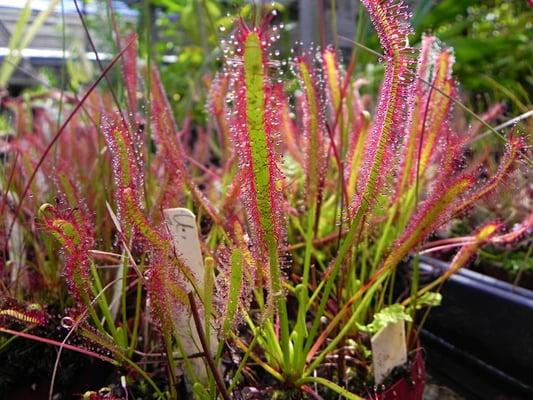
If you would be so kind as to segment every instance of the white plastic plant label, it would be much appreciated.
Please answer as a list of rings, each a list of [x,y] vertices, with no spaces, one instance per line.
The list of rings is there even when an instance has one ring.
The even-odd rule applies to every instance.
[[[192,271],[196,278],[196,285],[198,290],[202,290],[204,286],[204,280],[205,271],[200,244],[200,240],[197,228],[195,215],[189,209],[183,208],[164,209],[163,212],[166,225],[171,235],[176,254]],[[190,355],[203,352],[192,315],[188,317],[181,315],[176,315],[174,322],[176,325],[176,331],[178,335],[186,353]],[[192,358],[191,362],[199,378],[207,379],[207,371],[203,362],[200,358]],[[210,351],[215,351],[217,347],[216,337],[212,328],[211,335],[208,339],[210,343]],[[188,290],[194,291],[193,285],[189,283]]]
[[[169,230],[173,240],[173,243],[176,253],[193,272],[197,279],[198,288],[203,288],[204,280],[204,267],[197,228],[195,215],[189,210],[185,208],[174,208],[163,210],[166,225]],[[190,285],[189,290],[193,290],[192,285]]]
[[[407,362],[407,354],[405,334],[405,325],[404,321],[399,321],[387,325],[380,330],[372,337],[371,342],[373,358],[373,364],[375,383],[380,385],[395,367],[403,365]]]

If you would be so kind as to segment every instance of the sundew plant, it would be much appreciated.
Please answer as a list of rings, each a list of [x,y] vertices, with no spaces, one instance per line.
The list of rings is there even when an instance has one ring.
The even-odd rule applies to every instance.
[[[290,60],[280,60],[275,47],[281,31],[270,12],[254,24],[239,18],[222,42],[223,65],[217,74],[207,78],[209,125],[199,126],[174,119],[156,68],[150,63],[138,66],[135,34],[117,41],[121,50],[84,94],[69,95],[64,121],[58,128],[53,112],[34,99],[15,98],[5,101],[15,118],[14,136],[7,146],[2,183],[3,238],[2,291],[0,330],[8,338],[19,337],[55,345],[61,351],[73,351],[113,364],[117,370],[107,391],[87,392],[90,399],[155,398],[246,398],[379,398],[382,388],[374,386],[370,337],[389,322],[406,321],[408,350],[414,355],[418,350],[416,310],[439,303],[438,286],[450,275],[466,264],[483,244],[506,241],[501,222],[488,221],[461,244],[448,272],[429,286],[419,286],[417,253],[437,229],[468,211],[479,200],[494,193],[525,158],[525,141],[514,132],[506,137],[506,151],[494,176],[483,177],[483,164],[469,154],[469,142],[493,113],[478,119],[478,127],[466,131],[457,82],[453,78],[454,51],[427,34],[416,49],[408,43],[411,31],[407,6],[398,0],[361,0],[379,36],[384,74],[377,99],[363,93],[365,77],[354,74],[355,57],[345,66],[334,48],[295,49]],[[190,264],[188,254],[178,251],[162,211],[180,206],[195,212],[202,257],[202,271]],[[95,89],[115,64],[122,69],[124,94],[109,85],[107,92]],[[403,290],[396,285],[399,265],[412,264],[412,284]],[[9,351],[12,338],[0,342],[0,351]],[[52,375],[50,393],[52,397],[58,362]],[[57,92],[43,96],[53,103]]]

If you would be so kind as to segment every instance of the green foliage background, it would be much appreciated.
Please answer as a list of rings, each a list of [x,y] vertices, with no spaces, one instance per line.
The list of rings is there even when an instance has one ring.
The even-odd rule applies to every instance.
[[[519,112],[525,112],[530,104],[533,91],[533,10],[526,0],[498,0],[480,1],[458,0],[443,0],[436,2],[419,2],[421,3],[436,3],[428,10],[419,5],[415,18],[415,27],[418,33],[432,30],[442,40],[454,48],[457,61],[455,68],[456,74],[464,89],[475,95],[481,95],[485,102],[506,101],[511,108]]]
[[[476,112],[483,112],[491,104],[502,100],[507,104],[510,115],[526,112],[530,106],[533,87],[533,11],[526,0],[496,0],[482,1],[460,0],[419,0],[412,3],[414,27],[416,31],[415,44],[424,32],[433,32],[444,42],[454,48],[456,58],[455,73],[462,86],[463,91],[469,95],[470,105]],[[162,77],[178,117],[192,111],[195,119],[205,119],[205,111],[198,105],[203,96],[202,79],[203,75],[214,70],[220,56],[219,42],[225,35],[224,29],[229,28],[234,17],[239,15],[247,17],[258,11],[258,6],[241,0],[222,1],[210,0],[150,0],[148,9],[141,1],[136,5],[141,15],[139,28],[143,39],[147,39],[144,23],[147,11],[153,13],[155,25],[150,32],[158,34],[151,47],[155,60],[161,62],[164,54],[175,54],[178,62],[162,65]],[[378,49],[378,43],[367,16],[358,20],[362,25],[357,40],[372,48]],[[290,23],[295,16],[294,7],[274,2],[265,4],[278,10],[280,20]],[[377,62],[373,56],[359,52],[360,65]]]

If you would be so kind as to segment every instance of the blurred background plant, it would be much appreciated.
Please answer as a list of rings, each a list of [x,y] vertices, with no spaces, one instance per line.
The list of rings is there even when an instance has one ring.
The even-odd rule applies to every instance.
[[[457,61],[457,76],[464,90],[469,91],[472,106],[478,111],[495,102],[504,101],[509,105],[511,114],[523,113],[531,109],[531,96],[533,91],[533,9],[531,2],[498,0],[480,1],[458,0],[444,0],[440,1],[421,1],[415,14],[414,23],[417,32],[423,32],[431,29],[436,36],[454,48]]]

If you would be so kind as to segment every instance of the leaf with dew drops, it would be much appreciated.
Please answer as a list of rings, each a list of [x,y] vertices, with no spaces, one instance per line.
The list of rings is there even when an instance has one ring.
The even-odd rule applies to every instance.
[[[33,303],[25,304],[11,298],[5,297],[0,300],[0,326],[8,326],[13,323],[21,324],[25,326],[44,326],[50,318],[44,308],[39,303]]]
[[[89,302],[88,294],[91,293],[90,276],[90,266],[89,251],[94,245],[93,231],[89,216],[81,213],[81,209],[71,211],[67,209],[63,210],[49,204],[44,204],[39,211],[42,221],[47,231],[51,233],[61,244],[66,254],[66,260],[63,272],[69,291],[74,298],[86,304]]]
[[[276,93],[268,79],[268,59],[266,53],[266,45],[270,42],[268,34],[263,27],[250,29],[241,21],[238,28],[236,53],[240,61],[231,64],[232,80],[232,88],[234,95],[234,113],[230,115],[232,136],[238,153],[241,169],[246,172],[243,177],[241,185],[241,192],[252,233],[252,237],[254,256],[264,264],[269,265],[270,291],[271,296],[280,296],[282,291],[279,258],[279,249],[284,229],[284,223],[282,215],[282,201],[280,189],[280,174],[277,164],[277,155],[274,149],[275,124],[278,118],[276,111],[277,104]]]
[[[404,128],[408,123],[409,116],[408,111],[411,103],[413,82],[414,50],[407,44],[407,37],[413,32],[408,22],[408,14],[404,3],[395,1],[377,1],[363,0],[362,3],[369,13],[385,53],[385,71],[373,122],[365,144],[366,151],[359,180],[360,184],[356,191],[356,195],[352,206],[355,211],[362,206],[364,210],[368,208],[368,203],[373,201],[376,190],[384,182],[383,178],[391,168],[392,156],[395,144],[403,135]]]

